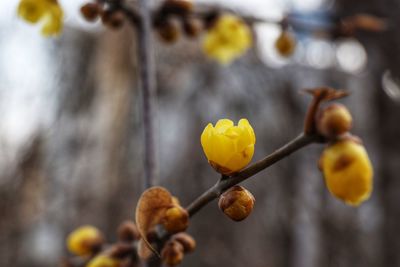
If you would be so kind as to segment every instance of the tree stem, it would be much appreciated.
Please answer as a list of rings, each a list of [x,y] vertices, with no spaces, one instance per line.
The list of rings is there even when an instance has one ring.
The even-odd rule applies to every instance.
[[[154,123],[155,113],[155,79],[156,81],[154,66],[151,41],[151,20],[150,11],[148,5],[148,0],[138,0],[139,7],[140,23],[138,23],[137,31],[138,51],[138,58],[140,73],[140,85],[142,93],[143,104],[142,104],[144,135],[144,182],[143,184],[144,188],[148,188],[154,185],[154,181],[156,178],[156,155]]]

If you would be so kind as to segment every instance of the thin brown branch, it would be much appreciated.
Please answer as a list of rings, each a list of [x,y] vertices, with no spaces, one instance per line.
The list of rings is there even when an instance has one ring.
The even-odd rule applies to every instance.
[[[155,74],[152,50],[152,45],[151,37],[152,31],[151,20],[151,16],[147,0],[139,0],[138,2],[139,8],[140,22],[137,26],[137,31],[138,51],[137,49],[140,74],[140,85],[142,90],[143,108],[142,107],[143,115],[144,139],[145,150],[144,155],[144,187],[147,188],[151,187],[154,183],[156,172],[155,134],[154,132],[155,104]]]
[[[217,198],[224,192],[231,187],[240,183],[272,165],[296,151],[312,143],[318,142],[321,138],[317,135],[308,135],[302,134],[297,137],[288,143],[264,158],[246,168],[230,177],[223,177],[212,187],[191,203],[187,208],[190,216],[192,216],[198,212],[202,208],[210,202]]]

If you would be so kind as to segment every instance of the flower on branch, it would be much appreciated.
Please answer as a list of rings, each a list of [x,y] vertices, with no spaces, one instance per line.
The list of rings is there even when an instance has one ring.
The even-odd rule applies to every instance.
[[[203,49],[206,55],[218,61],[222,64],[228,64],[246,52],[252,44],[253,40],[251,31],[248,25],[240,18],[233,15],[222,15],[215,21],[213,25],[206,34],[203,44]]]
[[[89,225],[79,227],[72,232],[70,234],[67,238],[67,246],[69,251],[74,254],[80,256],[89,256],[95,253],[101,246],[103,242],[103,237],[100,231],[96,227]]]
[[[357,206],[369,198],[372,191],[373,183],[373,169],[367,153],[362,144],[352,138],[345,138],[330,145],[324,150],[320,160],[320,165],[325,177],[325,181],[329,191],[336,197],[342,200],[347,204]]]
[[[205,154],[209,162],[215,170],[225,175],[229,175],[241,170],[251,161],[254,153],[254,147],[256,140],[253,129],[247,119],[241,119],[236,127],[230,119],[222,119],[216,123],[215,128],[210,122],[204,130],[201,136],[201,143]]]
[[[29,23],[35,24],[42,21],[43,25],[41,31],[44,36],[55,36],[61,33],[63,26],[63,11],[56,0],[21,0],[17,11],[19,16]]]

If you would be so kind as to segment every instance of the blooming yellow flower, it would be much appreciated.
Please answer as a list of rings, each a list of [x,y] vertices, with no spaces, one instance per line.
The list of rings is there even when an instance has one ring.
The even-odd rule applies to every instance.
[[[205,154],[210,164],[219,172],[226,175],[229,175],[242,169],[251,161],[254,153],[254,147],[256,139],[253,129],[247,119],[241,119],[236,127],[231,120],[225,119],[221,119],[216,124],[214,128],[210,122],[205,128],[201,136],[201,143]]]
[[[321,158],[321,166],[328,189],[333,195],[350,205],[357,206],[369,198],[372,191],[373,184],[373,169],[367,153],[364,147],[360,144],[352,140],[341,140],[327,147],[324,151]]]
[[[58,35],[62,31],[63,23],[63,12],[61,8],[56,0],[21,0],[17,11],[19,16],[25,20],[30,23],[38,23],[39,21],[43,23],[42,31],[41,31],[44,36],[49,36]]]
[[[100,255],[95,257],[85,266],[90,267],[116,267],[120,266],[119,261],[110,257],[104,255]]]
[[[93,248],[98,245],[102,243],[102,236],[99,230],[93,226],[87,225],[86,226],[82,226],[78,228],[71,232],[67,238],[67,246],[69,251],[75,254],[81,256],[85,256],[93,254]]]
[[[215,24],[206,34],[203,44],[203,49],[207,56],[215,59],[223,64],[228,64],[241,55],[252,45],[252,35],[248,25],[239,18],[232,15],[221,15],[215,23]]]

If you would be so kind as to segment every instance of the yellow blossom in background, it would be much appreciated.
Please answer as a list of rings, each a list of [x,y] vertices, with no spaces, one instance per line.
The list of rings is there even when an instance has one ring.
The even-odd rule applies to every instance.
[[[344,141],[339,141],[327,147],[324,151],[321,158],[321,166],[328,189],[333,195],[350,205],[357,206],[369,198],[372,191],[373,183],[373,169],[367,153],[364,147],[360,144],[352,140],[342,140]]]
[[[94,226],[86,225],[87,226],[82,226],[78,228],[71,232],[67,238],[67,247],[70,252],[77,255],[82,256],[87,256],[92,254],[95,247],[102,243],[102,235],[100,231]]]
[[[253,129],[247,119],[241,119],[236,127],[230,119],[221,119],[216,123],[215,128],[210,122],[204,130],[201,136],[201,143],[205,154],[210,164],[219,172],[223,174],[228,175],[241,170],[251,161],[254,153],[254,147],[256,139]]]
[[[203,49],[206,55],[218,61],[223,64],[228,64],[247,51],[252,44],[252,34],[248,25],[239,18],[233,15],[223,15],[217,19],[217,20],[211,29],[207,32],[203,42]]]
[[[294,53],[296,46],[296,40],[294,36],[294,35],[287,31],[282,31],[282,32],[277,39],[275,43],[275,47],[281,56],[285,57],[289,57]]]
[[[100,255],[95,257],[91,260],[89,262],[86,266],[89,267],[116,267],[120,266],[119,261],[110,257],[104,255]]]
[[[63,25],[63,12],[61,8],[56,0],[21,0],[17,11],[19,16],[28,22],[34,24],[40,22],[43,24],[41,32],[45,36],[51,36],[58,35],[62,31]]]

